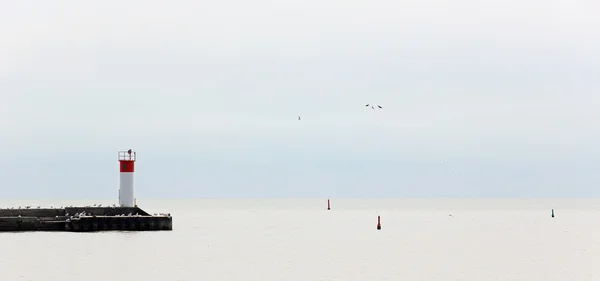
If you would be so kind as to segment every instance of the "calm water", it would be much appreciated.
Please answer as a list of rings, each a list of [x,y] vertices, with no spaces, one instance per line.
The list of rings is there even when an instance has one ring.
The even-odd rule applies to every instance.
[[[326,211],[326,199],[206,200],[137,201],[148,212],[170,212],[174,217],[174,232],[38,233],[0,233],[0,280],[89,280],[163,280],[167,281],[186,280],[303,280],[441,280],[529,280],[600,280],[600,200],[420,200],[332,199],[332,211]],[[85,204],[90,202],[14,202],[0,202],[4,207],[31,204],[53,205]],[[382,217],[382,231],[376,231],[377,215]],[[555,209],[556,218],[550,218],[551,208]]]

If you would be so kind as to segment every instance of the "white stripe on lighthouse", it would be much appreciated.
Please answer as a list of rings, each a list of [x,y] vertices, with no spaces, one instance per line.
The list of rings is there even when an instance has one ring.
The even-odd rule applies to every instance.
[[[120,205],[123,207],[134,207],[134,172],[120,172]]]

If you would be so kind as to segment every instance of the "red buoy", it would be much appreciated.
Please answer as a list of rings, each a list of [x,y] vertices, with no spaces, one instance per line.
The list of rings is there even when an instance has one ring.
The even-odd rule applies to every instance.
[[[330,210],[330,201],[328,198],[327,206],[327,210]]]
[[[380,216],[378,216],[377,230],[381,230]]]

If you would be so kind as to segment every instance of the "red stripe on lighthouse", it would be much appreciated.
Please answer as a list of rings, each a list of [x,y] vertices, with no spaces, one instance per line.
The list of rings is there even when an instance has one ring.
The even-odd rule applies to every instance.
[[[129,161],[121,160],[120,163],[120,172],[134,172],[134,161]]]

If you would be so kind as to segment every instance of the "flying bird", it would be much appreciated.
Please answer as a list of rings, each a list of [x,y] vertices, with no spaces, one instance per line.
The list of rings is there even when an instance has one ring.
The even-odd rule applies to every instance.
[[[298,116],[298,120],[301,120],[301,118],[302,117]]]
[[[364,105],[367,107],[369,107],[369,106],[373,109],[375,109],[374,105],[368,104]],[[382,109],[382,106],[378,105],[376,106],[380,109]]]

